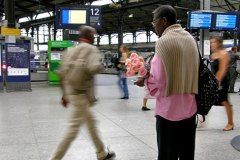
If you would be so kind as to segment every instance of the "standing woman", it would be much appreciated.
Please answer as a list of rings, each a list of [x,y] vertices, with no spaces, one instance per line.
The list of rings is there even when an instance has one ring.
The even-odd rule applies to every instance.
[[[229,101],[228,98],[228,90],[230,82],[229,68],[230,58],[228,53],[224,50],[223,46],[223,42],[222,38],[218,37],[212,37],[210,41],[212,54],[211,54],[210,58],[212,59],[212,70],[217,79],[219,83],[220,90],[219,92],[220,96],[219,100],[220,104],[224,106],[226,110],[228,121],[227,125],[226,126],[223,130],[224,131],[229,131],[234,129],[233,116],[233,111],[232,106]]]
[[[129,99],[128,87],[127,84],[126,73],[126,69],[125,62],[126,60],[129,56],[129,51],[126,45],[121,45],[119,49],[121,53],[121,57],[119,63],[120,61],[121,67],[121,71],[120,69],[118,84],[123,93],[123,97],[120,99]]]

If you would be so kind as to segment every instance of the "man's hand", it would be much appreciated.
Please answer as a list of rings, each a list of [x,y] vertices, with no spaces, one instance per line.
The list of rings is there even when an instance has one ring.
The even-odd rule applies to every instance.
[[[140,87],[143,87],[144,85],[144,81],[145,79],[141,77],[139,78],[138,79],[135,83],[134,81],[134,85],[136,85]]]
[[[61,103],[63,106],[63,107],[67,108],[69,106],[67,106],[69,102],[66,97],[67,96],[62,96]]]

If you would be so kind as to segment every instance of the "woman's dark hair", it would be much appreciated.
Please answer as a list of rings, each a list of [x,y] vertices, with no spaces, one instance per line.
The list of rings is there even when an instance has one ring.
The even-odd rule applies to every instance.
[[[158,18],[165,17],[170,24],[176,24],[177,20],[177,15],[176,11],[172,6],[168,5],[161,5],[160,7],[156,8],[153,12],[153,13],[157,19]]]

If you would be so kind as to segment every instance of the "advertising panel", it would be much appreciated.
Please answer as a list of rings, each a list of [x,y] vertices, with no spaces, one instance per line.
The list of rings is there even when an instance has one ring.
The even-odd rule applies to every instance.
[[[30,55],[29,44],[19,43],[7,43],[6,46],[6,64],[7,68],[6,81],[9,82],[25,82],[30,81]]]

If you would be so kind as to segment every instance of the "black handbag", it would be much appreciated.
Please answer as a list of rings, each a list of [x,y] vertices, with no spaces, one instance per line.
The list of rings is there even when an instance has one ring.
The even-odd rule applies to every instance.
[[[202,115],[203,117],[203,122],[205,121],[205,117],[208,113],[213,105],[217,102],[218,102],[219,97],[218,86],[218,81],[216,78],[205,64],[200,54],[199,49],[198,49],[200,61],[199,68],[198,90],[198,94],[196,95],[197,109],[197,114]]]

